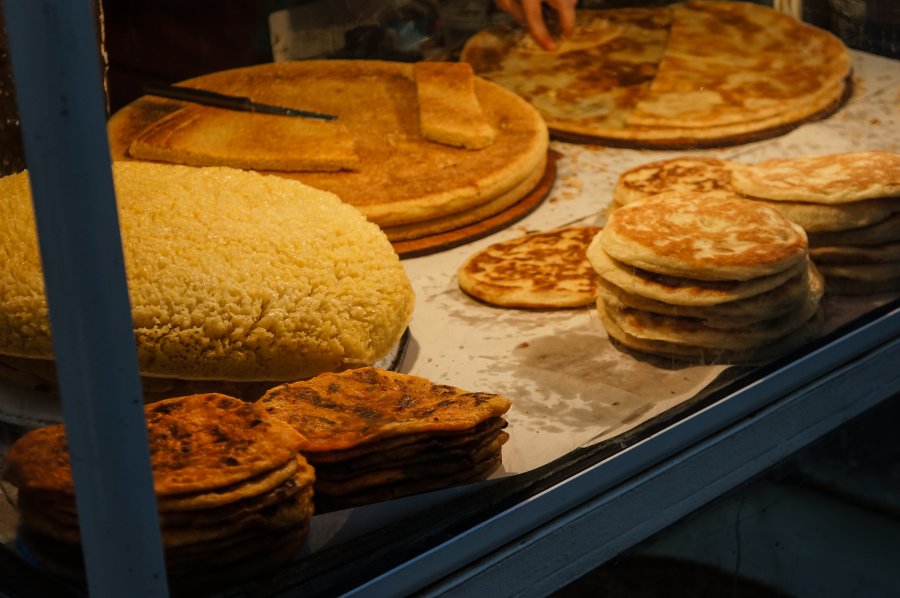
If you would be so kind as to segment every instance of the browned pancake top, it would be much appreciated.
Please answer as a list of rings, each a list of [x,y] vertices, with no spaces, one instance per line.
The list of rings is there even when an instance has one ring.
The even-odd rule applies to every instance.
[[[629,169],[620,175],[613,193],[615,201],[623,205],[639,199],[669,191],[712,192],[731,191],[730,175],[725,167],[726,162],[717,158],[697,157],[681,157],[672,159],[652,162]]]
[[[258,402],[268,413],[289,423],[303,435],[301,452],[329,451],[352,447],[377,438],[433,431],[463,430],[471,428],[483,421],[504,413],[510,408],[510,400],[495,394],[467,391],[452,386],[436,384],[420,377],[367,367],[339,373],[322,374],[310,380],[286,384],[272,389]]]
[[[657,273],[701,280],[747,280],[785,271],[804,260],[807,254],[807,239],[803,230],[788,220],[774,208],[746,199],[699,193],[666,193],[635,202],[612,212],[606,226],[598,237],[601,247],[612,257],[628,265]]]
[[[149,405],[145,409],[155,491],[160,496],[212,489],[236,483],[285,463],[296,455],[302,438],[294,429],[269,415],[257,405],[222,395],[210,393],[170,399]],[[70,494],[74,491],[64,426],[51,426],[31,431],[18,440],[7,454],[8,467],[4,476],[18,488],[30,491]]]

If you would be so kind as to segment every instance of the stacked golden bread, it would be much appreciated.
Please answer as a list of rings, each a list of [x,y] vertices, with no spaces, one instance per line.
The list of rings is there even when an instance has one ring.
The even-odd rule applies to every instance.
[[[649,148],[715,147],[779,135],[807,120],[831,114],[847,96],[851,61],[846,48],[836,36],[758,3],[691,0],[662,6],[578,10],[573,31],[554,52],[540,49],[521,28],[491,27],[469,38],[460,59],[472,64],[476,73],[520,94],[539,110],[554,135],[565,140]]]
[[[457,270],[457,280],[461,289],[470,295],[491,305],[520,308],[559,308],[578,307],[593,304],[595,300],[597,276],[586,257],[586,249],[600,228],[588,226],[571,226],[523,236],[493,244],[470,256]]]
[[[112,164],[139,364],[149,399],[212,390],[257,398],[267,387],[327,371],[377,363],[397,345],[411,318],[414,302],[412,287],[399,258],[381,230],[335,196],[288,179],[222,167],[203,168],[135,161]],[[52,388],[55,384],[51,337],[27,172],[0,179],[0,240],[5,258],[0,264],[0,284],[4,299],[0,304],[0,375],[32,388]]]
[[[335,194],[382,228],[392,241],[418,238],[467,225],[501,212],[529,195],[545,172],[548,146],[547,128],[537,111],[521,98],[497,85],[475,76],[469,64],[328,60],[267,64],[209,74],[184,82],[180,85],[245,97],[255,101],[334,115],[337,121],[325,122],[310,119],[231,111],[152,96],[143,97],[114,114],[108,123],[113,158],[150,160],[199,165],[228,165],[274,173]]]
[[[811,256],[825,277],[829,293],[855,295],[900,290],[900,154],[882,151],[864,151],[848,153],[763,161],[753,165],[730,164],[731,184],[736,192],[749,198],[765,200],[775,205],[789,217],[803,226],[808,232]]]
[[[683,157],[643,164],[621,174],[614,189],[610,210],[659,193],[693,192],[722,193],[754,200],[777,209],[807,232],[811,257],[827,280],[827,293],[856,295],[900,290],[900,154],[883,151],[862,151],[846,153],[770,160],[748,164],[708,157]]]
[[[299,555],[313,511],[313,470],[297,451],[303,439],[292,427],[269,415],[257,405],[219,394],[204,394],[168,399],[145,407],[154,488],[156,493],[168,580],[173,590],[188,592],[207,591],[252,579],[281,567]],[[17,502],[21,517],[20,537],[30,551],[50,572],[79,583],[84,581],[79,529],[69,455],[63,425],[35,429],[17,440],[9,450],[5,478],[18,488]]]
[[[806,233],[772,207],[720,193],[677,192],[635,201],[610,213],[608,222],[589,247],[587,256],[599,275],[597,311],[611,339],[629,349],[670,359],[718,363],[756,363],[787,353],[814,338],[820,331],[823,316],[819,305],[824,289],[823,281],[809,259]]]
[[[310,380],[291,383],[271,389],[257,402],[267,413],[288,423],[300,433],[302,439],[299,450],[316,469],[315,499],[317,511],[356,506],[444,488],[486,478],[501,465],[501,448],[508,438],[503,415],[510,407],[508,399],[495,394],[466,391],[452,386],[436,384],[420,377],[372,368],[361,368],[344,372],[323,374]]]

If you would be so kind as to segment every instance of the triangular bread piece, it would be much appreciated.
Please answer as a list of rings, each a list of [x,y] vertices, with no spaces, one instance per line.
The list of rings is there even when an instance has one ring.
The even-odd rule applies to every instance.
[[[481,149],[492,144],[495,138],[495,131],[486,120],[474,88],[474,76],[471,66],[467,63],[422,62],[414,64],[414,73],[418,102],[420,130],[425,138],[442,144],[473,149]]]

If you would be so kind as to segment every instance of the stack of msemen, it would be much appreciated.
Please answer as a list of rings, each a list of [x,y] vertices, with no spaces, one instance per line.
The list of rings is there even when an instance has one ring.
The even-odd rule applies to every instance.
[[[860,152],[766,161],[750,165],[730,164],[731,184],[735,191],[749,198],[766,200],[778,206],[784,214],[805,228],[809,236],[810,254],[825,277],[829,294],[864,294],[900,290],[900,154],[882,151]]]
[[[297,451],[302,439],[293,428],[265,413],[259,406],[216,393],[166,399],[145,408],[154,482],[167,570],[171,589],[179,591],[213,590],[223,585],[243,582],[278,568],[297,556],[305,538],[312,513],[313,470]],[[84,580],[79,528],[68,449],[63,425],[31,430],[10,448],[5,477],[18,488],[18,506],[22,517],[21,538],[28,550],[51,572],[78,583]]]
[[[271,389],[259,402],[268,413],[291,424],[304,437],[299,451],[316,467],[315,499],[317,511],[361,505],[444,488],[486,478],[501,465],[501,448],[508,438],[502,416],[511,407],[507,398],[494,394],[467,391],[451,386],[435,384],[423,378],[371,368],[363,368],[339,373],[322,374],[310,380],[287,384]]]
[[[586,255],[600,276],[597,306],[599,315],[610,337],[626,348],[673,359],[705,362],[756,363],[791,351],[815,337],[821,329],[822,316],[819,304],[824,290],[822,280],[809,259],[805,231],[771,207],[743,199],[697,192],[664,194],[637,201],[612,212],[604,228],[594,239]]]

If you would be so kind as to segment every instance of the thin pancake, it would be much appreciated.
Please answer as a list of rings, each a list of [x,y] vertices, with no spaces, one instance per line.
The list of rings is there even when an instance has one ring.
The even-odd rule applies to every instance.
[[[592,304],[595,300],[597,276],[585,255],[587,247],[600,229],[596,227],[569,227],[529,235],[494,244],[471,256],[457,269],[457,279],[461,289],[467,293],[490,304],[508,307],[547,308],[576,307]]]

